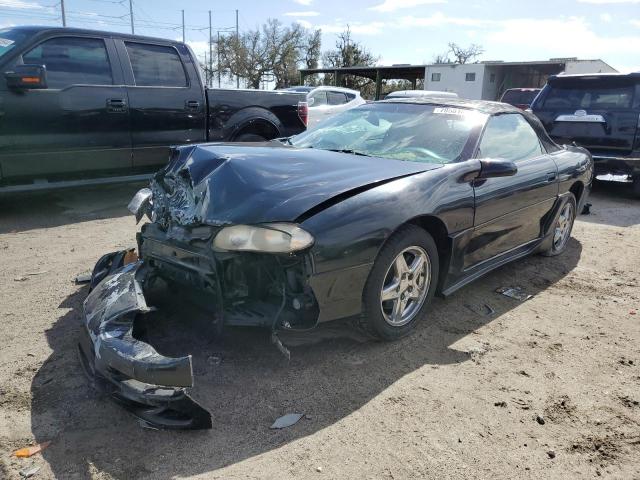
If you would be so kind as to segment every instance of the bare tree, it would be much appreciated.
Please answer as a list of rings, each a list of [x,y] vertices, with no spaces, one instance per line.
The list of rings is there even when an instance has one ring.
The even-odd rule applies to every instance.
[[[275,88],[285,88],[297,82],[299,77],[298,68],[315,60],[317,66],[320,47],[320,30],[311,33],[297,23],[286,26],[276,19],[268,19],[262,28],[245,32],[237,40],[235,36],[222,38],[219,46],[220,56],[220,64],[218,68],[232,76],[237,75],[244,79],[250,88],[259,88],[262,80],[266,77],[272,76],[275,81]]]
[[[464,64],[484,53],[484,50],[482,46],[476,44],[472,44],[466,48],[461,47],[454,42],[450,42],[448,45],[449,49],[448,53],[452,54],[454,58],[454,63],[460,64]]]
[[[371,53],[362,45],[351,38],[351,32],[348,25],[347,29],[339,35],[336,42],[335,49],[324,52],[323,57],[323,66],[326,68],[336,68],[358,66],[374,66],[380,58]],[[375,83],[373,80],[352,75],[342,75],[340,83],[344,87],[360,90],[363,95],[372,97],[375,90]],[[333,83],[333,75],[325,75],[325,83]]]
[[[432,63],[435,64],[451,64],[452,62],[448,55],[448,52],[447,52],[443,54],[438,54],[433,57]]]

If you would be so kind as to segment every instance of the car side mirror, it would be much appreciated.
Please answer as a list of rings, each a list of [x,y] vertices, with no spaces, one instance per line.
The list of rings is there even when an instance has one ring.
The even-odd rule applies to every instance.
[[[517,166],[513,161],[502,159],[480,159],[481,170],[477,178],[480,179],[486,179],[491,178],[512,176],[516,174],[518,170]]]
[[[32,89],[47,89],[47,82],[46,67],[43,65],[33,65],[27,64],[25,65],[17,65],[10,71],[5,72],[4,75],[9,88],[21,90]]]
[[[308,98],[307,103],[309,107],[313,106],[314,102],[315,104],[315,100],[312,96],[311,98]]]

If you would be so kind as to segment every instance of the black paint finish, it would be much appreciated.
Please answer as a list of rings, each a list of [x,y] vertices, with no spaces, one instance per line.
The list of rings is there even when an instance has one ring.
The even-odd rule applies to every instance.
[[[300,133],[305,127],[298,115],[298,103],[306,98],[303,93],[248,90],[209,90],[205,88],[192,52],[185,44],[169,40],[72,28],[16,27],[25,37],[0,60],[0,193],[4,187],[22,185],[27,189],[36,180],[47,180],[59,184],[70,180],[151,173],[167,163],[172,145],[210,141],[233,141],[244,133],[253,133],[268,139]],[[8,86],[16,80],[3,75],[23,63],[22,56],[47,40],[68,37],[93,39],[103,42],[109,62],[112,83],[107,85],[85,84],[81,75],[76,82],[61,88],[17,88]],[[136,83],[126,43],[169,48],[176,52],[185,71],[186,86],[144,86]]]

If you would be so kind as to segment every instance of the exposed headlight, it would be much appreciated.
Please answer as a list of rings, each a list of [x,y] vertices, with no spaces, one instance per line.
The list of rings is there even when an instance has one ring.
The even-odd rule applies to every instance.
[[[314,241],[313,237],[307,232],[294,224],[284,223],[271,223],[258,226],[238,225],[223,228],[216,236],[213,241],[213,248],[220,251],[252,251],[274,253],[288,253],[302,250],[311,246]]]

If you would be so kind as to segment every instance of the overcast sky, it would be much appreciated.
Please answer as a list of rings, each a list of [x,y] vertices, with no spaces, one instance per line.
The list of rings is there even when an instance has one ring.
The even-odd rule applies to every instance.
[[[133,5],[136,33],[181,39],[181,9],[185,9],[186,39],[202,55],[207,41],[208,9],[213,11],[214,37],[218,29],[227,30],[235,28],[235,8],[239,10],[240,30],[257,27],[270,16],[287,23],[298,22],[309,28],[321,28],[323,32],[323,50],[333,46],[336,34],[350,24],[355,39],[381,57],[381,64],[408,63],[429,63],[436,54],[445,52],[450,41],[463,45],[474,43],[482,45],[486,51],[480,60],[543,60],[556,57],[600,58],[621,71],[640,70],[640,0],[540,0],[535,2],[519,0],[233,0],[219,1],[181,0],[134,0]],[[68,25],[119,31],[129,31],[129,0],[65,0]],[[0,25],[25,24],[59,24],[59,0],[0,0]]]

